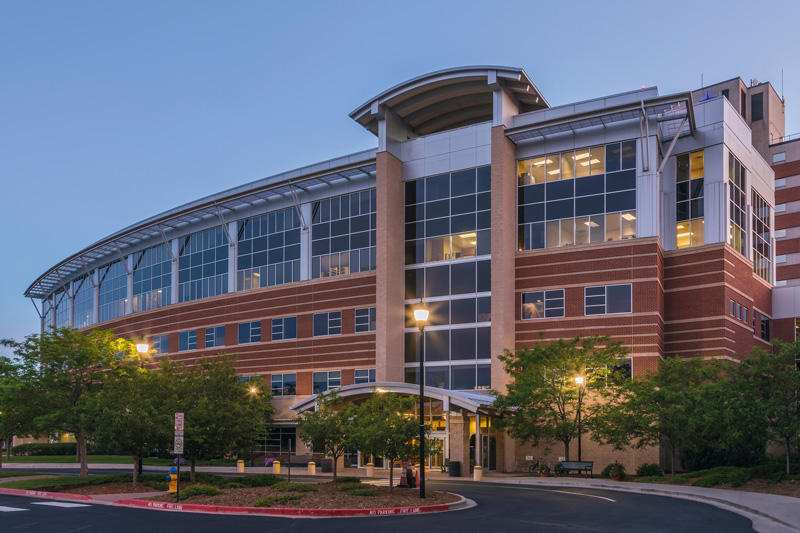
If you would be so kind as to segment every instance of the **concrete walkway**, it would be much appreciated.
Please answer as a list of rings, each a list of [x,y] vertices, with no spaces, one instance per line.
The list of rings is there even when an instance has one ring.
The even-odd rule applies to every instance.
[[[800,533],[800,499],[778,495],[677,485],[627,482],[618,482],[602,479],[585,479],[581,477],[542,478],[523,474],[492,473],[484,473],[483,483],[499,483],[546,487],[575,488],[627,492],[692,500],[712,505],[745,516],[753,521],[755,530],[764,533]],[[73,469],[78,466],[74,463],[6,463],[4,468],[37,469]],[[315,479],[308,476],[306,467],[292,467],[292,477],[305,480],[331,478],[333,474],[323,473],[319,467]],[[471,477],[451,478],[447,473],[435,472],[426,472],[426,480],[458,482],[473,482]],[[132,465],[118,464],[90,464],[88,470],[119,470],[126,473],[132,471]],[[196,471],[220,474],[237,474],[237,467],[197,467]],[[339,472],[339,476],[355,476],[367,479],[365,469],[346,468]],[[116,495],[92,496],[104,503],[117,499],[135,497],[137,495]],[[245,467],[245,474],[272,473],[272,467]],[[145,473],[166,472],[170,466],[145,466]],[[388,480],[388,471],[376,471],[376,480]],[[287,472],[284,464],[280,476],[285,476]],[[399,482],[399,472],[395,472],[395,483]],[[2,481],[13,481],[21,478],[7,478]],[[188,470],[188,464],[183,467]]]

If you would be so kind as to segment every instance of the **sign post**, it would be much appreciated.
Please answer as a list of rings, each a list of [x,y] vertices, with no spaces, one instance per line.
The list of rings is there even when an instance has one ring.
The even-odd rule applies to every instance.
[[[174,428],[175,432],[174,439],[174,454],[178,456],[177,463],[177,479],[176,502],[180,502],[180,467],[182,462],[180,457],[184,452],[184,413],[175,413],[175,419]]]

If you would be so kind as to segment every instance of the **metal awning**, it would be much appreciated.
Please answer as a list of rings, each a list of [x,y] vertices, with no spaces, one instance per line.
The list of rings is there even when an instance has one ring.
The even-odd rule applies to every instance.
[[[102,260],[120,257],[126,249],[149,239],[165,239],[165,231],[177,230],[210,218],[219,218],[221,224],[225,215],[250,207],[303,194],[340,183],[371,179],[375,178],[376,167],[375,162],[376,150],[372,149],[266,178],[189,203],[140,222],[102,239],[57,264],[36,279],[24,293],[26,297],[43,299],[77,275],[97,266]]]
[[[493,406],[495,398],[489,395],[475,392],[451,390],[425,386],[425,398],[443,401],[448,397],[451,408],[456,407],[472,413],[489,414],[496,414]],[[419,385],[396,382],[376,382],[344,386],[336,390],[338,397],[350,401],[367,398],[375,393],[390,392],[405,396],[419,396]],[[318,396],[311,396],[293,404],[289,407],[298,413],[314,408]]]
[[[630,120],[637,120],[645,117],[658,123],[662,142],[676,137],[693,134],[696,128],[691,97],[691,93],[682,93],[674,95],[652,98],[610,107],[524,125],[507,129],[506,136],[515,143],[521,143],[545,139],[551,136],[563,133],[574,133],[583,129],[609,125]],[[677,131],[685,116],[689,118],[681,130]]]

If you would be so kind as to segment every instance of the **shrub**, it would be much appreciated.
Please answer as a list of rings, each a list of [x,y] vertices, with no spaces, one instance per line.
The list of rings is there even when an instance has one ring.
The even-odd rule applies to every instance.
[[[361,478],[353,476],[342,476],[335,479],[334,478],[334,482],[339,483],[361,483]]]
[[[301,499],[304,496],[301,494],[283,494],[279,495],[271,495],[261,499],[257,500],[254,504],[255,507],[271,507],[277,504],[283,504],[285,505],[288,501]]]
[[[346,484],[341,484],[340,487],[341,490],[348,491],[363,488],[365,486],[359,483],[348,483]]]
[[[654,463],[644,463],[637,468],[636,472],[637,476],[646,477],[663,477],[664,473],[662,469],[658,464]]]
[[[625,467],[620,463],[615,461],[614,463],[611,463],[605,467],[601,473],[601,478],[612,478],[619,475],[624,478],[626,474]]]
[[[318,490],[316,486],[304,483],[295,483],[286,481],[282,481],[271,486],[275,489],[282,492],[310,492]]]
[[[281,478],[271,474],[255,474],[246,476],[232,478],[226,482],[235,482],[243,485],[247,487],[255,487],[272,486],[282,481]]]
[[[193,496],[204,495],[213,496],[219,494],[219,490],[215,487],[208,485],[192,485],[181,491],[180,495],[180,499],[183,500]]]
[[[169,485],[167,481],[158,481],[152,480],[154,481],[148,481],[144,483],[144,485],[159,491],[167,491]]]
[[[230,482],[222,485],[221,488],[226,489],[233,489],[246,488],[246,485],[239,483],[234,482]]]
[[[642,476],[644,477],[640,477],[634,481],[642,483],[651,483],[660,482],[664,481],[664,480],[663,476]]]
[[[693,486],[704,487],[712,487],[721,484],[729,483],[734,487],[739,487],[748,481],[751,477],[751,473],[749,469],[732,467],[719,467],[694,473],[694,476],[698,478],[692,484]]]
[[[357,488],[349,491],[349,494],[353,496],[376,496],[377,494],[375,490],[365,487],[361,488]]]
[[[31,443],[27,444],[23,444],[12,447],[12,454],[17,455],[39,456],[52,455],[75,455],[77,450],[77,443]]]

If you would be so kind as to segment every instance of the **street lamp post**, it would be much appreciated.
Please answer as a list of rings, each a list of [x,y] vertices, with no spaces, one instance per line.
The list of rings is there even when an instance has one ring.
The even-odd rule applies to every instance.
[[[581,447],[582,425],[581,416],[582,398],[579,397],[578,410],[577,414],[578,432],[578,459],[579,463],[582,459],[581,454]],[[583,376],[575,377],[575,381],[579,389],[583,386],[584,380]],[[580,396],[580,390],[579,393]]]
[[[420,370],[419,374],[420,392],[419,424],[420,462],[420,498],[425,499],[425,420],[424,416],[425,408],[425,398],[424,394],[425,376],[424,360],[425,360],[423,335],[429,312],[422,299],[413,312],[419,331],[419,336]]]
[[[140,356],[139,364],[139,368],[142,368],[143,359],[145,355],[149,352],[149,344],[143,341],[136,344],[136,349]],[[143,457],[140,457],[138,463],[138,475],[143,475]]]

